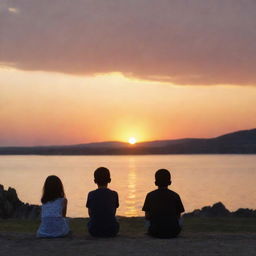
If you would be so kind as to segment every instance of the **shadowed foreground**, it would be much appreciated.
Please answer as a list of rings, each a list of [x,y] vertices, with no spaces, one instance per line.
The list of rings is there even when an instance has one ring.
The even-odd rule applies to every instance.
[[[185,228],[181,235],[178,239],[166,240],[154,239],[146,236],[142,218],[126,218],[120,217],[121,228],[119,237],[108,239],[98,239],[90,237],[86,230],[86,219],[71,219],[70,222],[73,233],[73,237],[58,239],[36,239],[34,235],[39,223],[38,221],[13,220],[0,220],[0,255],[16,256],[49,255],[120,255],[124,256],[129,255],[145,255],[149,256],[158,255],[222,255],[256,255],[256,218],[205,218],[187,217],[185,220]]]

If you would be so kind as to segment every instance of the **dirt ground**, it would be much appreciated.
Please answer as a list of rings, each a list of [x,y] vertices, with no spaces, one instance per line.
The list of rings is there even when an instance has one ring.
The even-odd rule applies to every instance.
[[[256,256],[256,233],[225,234],[221,233],[209,233],[185,234],[175,239],[156,239],[145,236],[132,237],[126,236],[119,236],[115,238],[103,239],[98,239],[88,236],[74,236],[69,238],[47,239],[37,239],[32,233],[0,232],[0,255],[3,256],[52,256],[65,256],[69,255],[84,256],[106,256],[110,255],[133,256],[139,255],[152,256],[165,256],[169,255],[182,256],[204,255],[211,256],[219,255],[228,256],[234,256],[238,255],[245,256]]]

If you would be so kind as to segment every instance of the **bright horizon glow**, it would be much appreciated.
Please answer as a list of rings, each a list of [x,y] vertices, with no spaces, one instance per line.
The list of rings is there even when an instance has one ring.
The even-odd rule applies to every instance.
[[[136,138],[132,137],[129,138],[129,143],[131,144],[135,144],[137,142]]]
[[[129,78],[120,73],[104,74],[88,77],[37,71],[23,71],[12,68],[0,67],[1,86],[0,91],[0,146],[26,146],[49,145],[63,145],[105,141],[117,141],[128,142],[132,135],[137,142],[172,139],[177,139],[191,137],[210,138],[234,131],[255,128],[256,118],[255,100],[256,96],[256,87],[224,85],[214,86],[183,86],[157,82],[142,81]]]

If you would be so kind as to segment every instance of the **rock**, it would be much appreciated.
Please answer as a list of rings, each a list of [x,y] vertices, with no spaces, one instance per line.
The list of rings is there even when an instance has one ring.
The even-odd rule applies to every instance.
[[[18,197],[16,190],[12,188],[8,188],[7,192],[1,184],[0,186],[0,218],[9,218],[30,219],[37,219],[40,217],[41,207],[36,205],[31,205],[23,203]]]
[[[5,193],[3,185],[0,184],[0,204],[1,202],[4,198],[4,191]]]
[[[213,206],[208,206],[204,207],[199,210],[199,209],[194,210],[193,212],[187,213],[182,216],[187,217],[232,217],[230,216],[239,217],[256,217],[256,210],[249,209],[245,209],[241,208],[234,212],[231,212],[227,209],[226,208],[223,203],[219,202],[212,205]]]
[[[19,204],[21,202],[18,197],[15,189],[14,189],[10,187],[9,187],[7,192],[7,196],[6,196],[8,201],[12,202],[14,204]]]
[[[239,208],[238,210],[232,213],[232,216],[239,217],[256,217],[256,210],[249,209],[247,208]]]
[[[223,217],[228,216],[230,215],[230,211],[226,209],[226,208],[223,203],[219,202],[217,203],[215,203],[211,208],[211,214],[215,217]]]
[[[5,215],[5,217],[12,216],[14,211],[15,210],[13,205],[12,205],[10,201],[6,200],[3,207]]]

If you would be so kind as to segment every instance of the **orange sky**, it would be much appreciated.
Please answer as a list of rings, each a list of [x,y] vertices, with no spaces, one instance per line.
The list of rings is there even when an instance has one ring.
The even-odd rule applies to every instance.
[[[234,86],[230,85],[208,86],[180,86],[171,84],[130,79],[119,73],[108,74],[91,77],[68,75],[56,73],[22,71],[1,67],[0,72],[1,81],[0,94],[1,109],[0,116],[0,145],[32,145],[65,144],[112,140],[127,141],[129,137],[136,137],[138,141],[168,139],[187,137],[210,137],[241,129],[252,128],[256,126],[256,87],[250,86]]]
[[[78,0],[69,1],[59,0],[36,1],[32,0],[0,0],[0,146],[21,145],[70,144],[113,140],[128,141],[129,137],[134,137],[139,141],[170,139],[188,137],[211,137],[242,129],[256,128],[256,21],[255,17],[256,1],[247,2],[218,0],[212,1],[199,0],[195,1],[180,0],[166,1],[131,0],[127,1],[112,0],[104,1]]]

